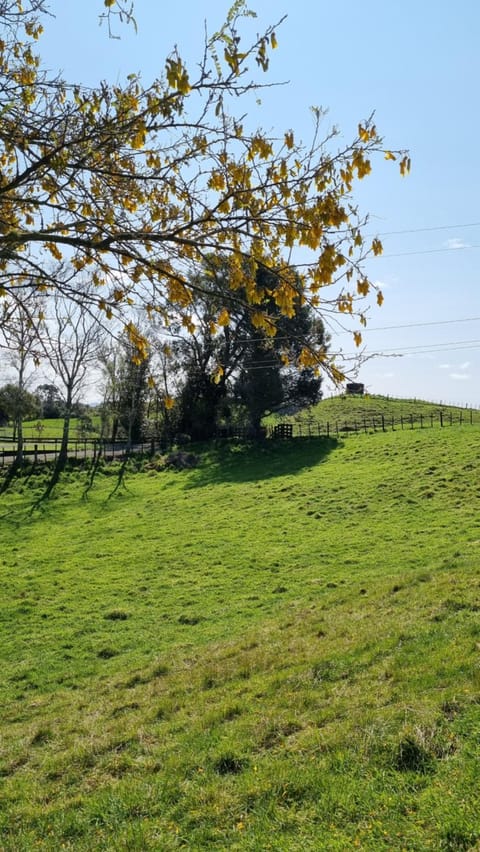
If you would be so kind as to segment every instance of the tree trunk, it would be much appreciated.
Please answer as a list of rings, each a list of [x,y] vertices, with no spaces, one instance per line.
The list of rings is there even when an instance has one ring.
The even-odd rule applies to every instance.
[[[72,405],[71,395],[68,393],[64,417],[61,443],[60,450],[56,465],[59,469],[60,473],[64,470],[68,457],[68,451],[69,433],[71,417]]]
[[[23,465],[24,457],[24,448],[23,427],[23,423],[21,415],[18,418],[16,425],[16,452],[14,464],[15,469],[19,469]]]
[[[66,400],[61,443],[59,455],[55,463],[51,478],[45,491],[44,498],[48,498],[59,480],[62,473],[65,468],[68,458],[68,451],[69,433],[72,409],[73,402],[72,397],[72,388],[68,387]]]

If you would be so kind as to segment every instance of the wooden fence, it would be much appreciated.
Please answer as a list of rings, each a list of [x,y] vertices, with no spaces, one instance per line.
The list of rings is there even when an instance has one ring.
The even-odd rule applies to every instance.
[[[127,442],[109,442],[101,440],[85,440],[83,441],[69,441],[68,456],[69,460],[102,459],[111,460],[124,458],[128,455],[147,454],[153,455],[165,447],[160,442],[151,440],[128,447]],[[59,455],[61,443],[60,439],[45,439],[40,442],[36,442],[31,439],[25,439],[22,452],[24,459],[32,463],[55,461]],[[16,455],[16,442],[12,439],[0,438],[0,467],[11,464]]]
[[[275,431],[278,427],[273,427],[269,433],[271,437],[298,437],[343,436],[353,433],[365,433],[365,434],[409,429],[442,428],[457,425],[474,425],[478,422],[478,418],[474,418],[474,410],[470,409],[456,413],[443,411],[427,414],[413,414],[396,416],[377,415],[351,420],[320,421],[310,420],[296,421],[291,424],[282,424],[283,428],[287,425],[291,425],[291,432],[280,434]]]
[[[350,434],[383,432],[409,429],[442,428],[458,425],[478,425],[477,411],[470,410],[461,410],[457,413],[441,411],[429,414],[411,414],[398,417],[378,415],[350,420],[318,421],[310,420],[283,422],[262,431],[261,437],[284,440],[300,437],[344,437]],[[153,439],[130,446],[124,441],[112,442],[100,440],[69,441],[68,456],[70,460],[99,459],[111,460],[122,459],[129,455],[153,455],[158,452],[165,452],[177,439],[174,435],[168,445],[163,441]],[[60,439],[45,439],[40,442],[33,439],[25,439],[23,453],[24,459],[34,464],[57,460],[61,444]],[[12,463],[16,455],[16,442],[11,438],[0,438],[0,468]],[[217,438],[244,440],[253,438],[249,429],[228,429],[218,433]]]

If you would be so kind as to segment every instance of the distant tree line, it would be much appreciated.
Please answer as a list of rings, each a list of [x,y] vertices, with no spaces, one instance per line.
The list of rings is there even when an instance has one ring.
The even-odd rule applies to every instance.
[[[104,331],[102,312],[85,312],[58,296],[48,298],[49,313],[34,334],[22,316],[9,318],[8,335],[2,328],[0,345],[6,362],[15,377],[0,387],[0,424],[10,424],[17,443],[17,463],[22,462],[24,420],[61,418],[64,424],[59,471],[65,464],[72,417],[82,418],[85,433],[92,428],[91,409],[84,402],[87,383],[94,383],[103,400],[94,407],[100,420],[99,435],[109,441],[123,440],[128,446],[153,437],[166,443],[176,440],[207,440],[217,435],[228,435],[240,428],[255,438],[262,433],[262,418],[268,413],[281,410],[290,412],[315,403],[321,398],[321,380],[312,368],[297,368],[298,355],[307,347],[327,350],[328,341],[321,321],[306,302],[302,304],[301,284],[298,280],[298,304],[290,317],[283,314],[274,297],[277,281],[274,273],[259,267],[255,284],[263,294],[271,292],[269,308],[274,334],[252,324],[251,309],[241,285],[233,293],[227,281],[228,269],[221,259],[210,257],[192,282],[191,326],[187,329],[181,318],[167,327],[144,321],[148,349],[141,359],[127,331],[120,329],[115,337]],[[51,378],[38,381],[36,374],[47,365]],[[42,312],[41,296],[31,311]],[[141,316],[135,319],[141,325]]]

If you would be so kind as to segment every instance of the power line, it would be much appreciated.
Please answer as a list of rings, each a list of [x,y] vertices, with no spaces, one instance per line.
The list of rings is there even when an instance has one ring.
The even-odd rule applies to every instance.
[[[480,339],[473,339],[475,340],[453,341],[453,342],[422,344],[417,345],[413,344],[405,347],[392,347],[382,350],[388,352],[392,351],[423,350],[427,349],[430,351],[434,351],[434,349],[438,349],[440,351],[446,347],[455,346],[459,346],[480,345]]]
[[[406,256],[428,254],[434,253],[455,252],[468,249],[476,249],[480,248],[480,245],[474,244],[470,245],[465,245],[453,247],[425,250],[420,250],[390,254],[383,254],[375,256],[378,258],[389,258]]]
[[[380,236],[386,236],[408,234],[412,233],[429,232],[462,228],[475,227],[480,226],[480,222],[475,222],[471,223],[459,223],[451,225],[445,225],[425,227],[382,232],[377,233]],[[367,236],[374,236],[374,234],[370,234]]]
[[[480,348],[480,341],[478,341],[476,345],[462,345],[449,347],[448,346],[417,351],[414,350],[410,351],[398,351],[392,352],[391,354],[386,354],[385,357],[394,357],[397,352],[398,352],[398,357],[402,357],[410,355],[414,356],[417,355],[429,354],[458,351],[474,351]],[[374,354],[381,357],[383,353],[379,352]],[[387,353],[390,351],[386,350]]]
[[[429,344],[405,347],[395,347],[384,349],[378,352],[369,353],[336,351],[328,353],[329,357],[336,357],[350,360],[359,358],[362,359],[362,354],[368,358],[375,357],[405,357],[409,355],[419,355],[448,352],[453,351],[470,351],[480,348],[480,340],[473,340],[471,341],[460,341],[441,344]],[[279,366],[278,360],[272,360],[261,362],[253,360],[248,364],[248,370],[259,370],[271,367],[275,367]],[[294,358],[292,364],[284,366],[294,366]]]
[[[373,327],[367,326],[366,333],[374,331],[394,330],[417,327],[424,327],[441,325],[445,325],[475,321],[480,321],[480,317],[469,317],[467,318],[462,318],[450,320],[411,323],[398,325],[393,325],[381,327]],[[338,335],[343,334],[353,334],[353,332],[345,330],[341,332],[334,332]]]

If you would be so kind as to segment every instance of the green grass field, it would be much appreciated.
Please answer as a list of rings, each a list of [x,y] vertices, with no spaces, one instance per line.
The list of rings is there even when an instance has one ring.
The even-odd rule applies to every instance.
[[[196,469],[177,471],[134,470],[115,492],[117,467],[104,467],[85,495],[88,471],[68,473],[52,499],[32,512],[31,505],[41,493],[44,473],[30,474],[0,498],[1,652],[0,849],[5,850],[206,849],[271,850],[464,850],[480,848],[480,532],[479,429],[476,425],[287,442],[254,447],[229,445],[203,452]]]
[[[24,440],[29,443],[38,443],[40,446],[44,440],[61,439],[63,430],[63,418],[53,418],[44,420],[26,421],[23,424],[23,430]],[[70,425],[70,438],[72,441],[79,440],[83,440],[84,433],[78,430],[81,422],[78,418],[72,418]],[[8,438],[12,438],[12,425],[0,427],[0,446],[3,446],[2,439]],[[87,439],[91,440],[99,436],[98,431],[93,431],[87,434]],[[93,417],[94,425],[98,428],[98,417]]]

